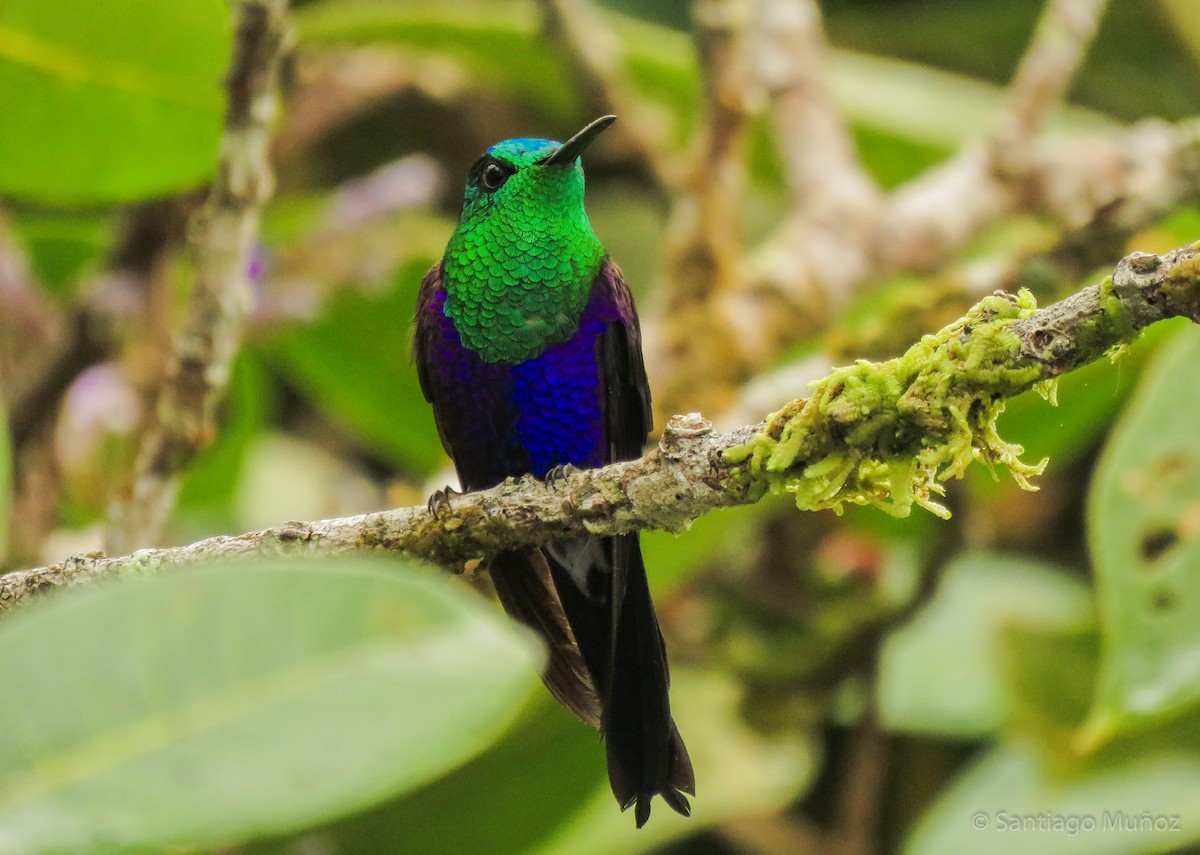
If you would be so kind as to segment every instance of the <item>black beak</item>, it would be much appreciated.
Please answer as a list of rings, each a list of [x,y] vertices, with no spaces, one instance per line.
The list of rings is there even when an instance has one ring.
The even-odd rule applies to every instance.
[[[616,120],[616,115],[605,115],[591,122],[573,136],[556,151],[541,161],[540,165],[568,165],[573,164],[587,146],[601,133],[613,124]]]

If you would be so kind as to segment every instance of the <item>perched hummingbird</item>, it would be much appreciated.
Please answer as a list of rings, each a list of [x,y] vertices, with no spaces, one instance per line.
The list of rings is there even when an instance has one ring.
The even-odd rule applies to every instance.
[[[433,406],[440,437],[454,462],[463,490],[483,489],[526,473],[553,480],[567,467],[593,467],[638,457],[653,423],[635,305],[621,272],[595,236],[584,209],[584,174],[578,157],[616,118],[604,115],[564,142],[519,137],[494,144],[469,170],[461,219],[442,256],[422,281],[415,318],[414,357],[424,395]],[[543,680],[557,699],[583,720],[599,727],[605,741],[610,784],[622,811],[633,804],[638,827],[646,822],[656,793],[679,814],[691,813],[685,793],[694,795],[694,777],[688,753],[670,714],[666,652],[650,595],[637,533],[613,537],[580,537],[494,556],[488,567],[498,596],[508,615],[539,633],[550,651]]]

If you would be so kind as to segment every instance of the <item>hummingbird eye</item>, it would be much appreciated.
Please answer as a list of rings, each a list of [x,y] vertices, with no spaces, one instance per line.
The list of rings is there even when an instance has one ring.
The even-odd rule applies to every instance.
[[[494,191],[500,188],[508,178],[510,173],[505,170],[497,163],[491,162],[484,167],[481,176],[481,181],[483,188],[489,191]]]

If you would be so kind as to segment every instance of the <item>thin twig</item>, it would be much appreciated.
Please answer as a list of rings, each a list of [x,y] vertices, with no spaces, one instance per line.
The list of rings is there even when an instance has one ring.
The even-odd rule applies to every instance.
[[[868,672],[864,674],[867,690],[866,708],[852,731],[844,767],[841,772],[836,802],[835,827],[829,832],[830,842],[829,851],[838,855],[873,855],[880,850],[880,808],[887,763],[887,736],[880,721],[878,707],[878,661],[881,633],[875,631],[867,642],[872,650]]]
[[[1048,0],[1032,40],[1006,93],[1006,104],[1001,122],[991,141],[993,164],[1002,170],[1019,168],[1019,160],[1013,161],[1014,154],[1021,152],[1041,132],[1046,120],[1063,101],[1084,59],[1108,4],[1108,0]]]
[[[219,537],[172,549],[148,549],[126,556],[79,555],[53,566],[19,571],[0,578],[0,609],[14,606],[39,591],[111,576],[262,554],[334,554],[380,550],[427,559],[453,569],[472,557],[582,534],[610,535],[648,528],[682,531],[697,517],[712,510],[757,501],[774,477],[809,478],[809,466],[836,456],[858,428],[878,422],[881,409],[905,401],[913,408],[912,387],[891,389],[876,407],[851,411],[838,389],[824,389],[825,412],[812,415],[807,425],[797,425],[796,414],[813,411],[797,400],[770,421],[719,435],[698,414],[673,418],[657,447],[641,459],[575,473],[553,486],[528,477],[455,498],[450,508],[434,516],[426,506],[403,508],[343,519],[288,524],[234,537]],[[982,363],[978,377],[966,369],[944,381],[988,405],[1097,359],[1159,319],[1181,316],[1200,323],[1200,243],[1159,256],[1136,252],[1122,260],[1111,278],[1024,318],[980,335]],[[770,471],[729,453],[765,439],[776,442],[788,431],[805,433],[809,446],[784,472]],[[900,426],[888,453],[924,455],[947,438],[934,430],[909,432],[909,450],[899,447]],[[938,352],[918,373],[945,371]],[[950,349],[979,330],[956,327]],[[829,431],[819,420],[837,417],[839,430]]]
[[[724,298],[728,314],[738,316],[753,335],[740,337],[741,350],[731,357],[744,362],[749,373],[762,369],[780,349],[823,328],[831,316],[831,306],[783,288],[762,272],[797,264],[812,274],[789,274],[789,281],[804,281],[830,265],[862,271],[853,284],[856,292],[901,273],[927,273],[942,269],[973,233],[1021,209],[1041,214],[1069,233],[1101,221],[1108,237],[1126,239],[1178,207],[1200,198],[1200,121],[1174,125],[1158,120],[1147,120],[1120,131],[1038,141],[1028,159],[1021,198],[994,195],[976,183],[982,165],[956,167],[955,175],[941,173],[921,179],[923,186],[889,198],[888,211],[870,248],[860,254],[832,255],[820,232],[796,236],[792,246],[764,246],[751,255],[748,288]],[[977,147],[974,157],[983,158],[985,152]],[[863,266],[862,257],[875,259]]]
[[[615,129],[620,144],[657,191],[664,196],[676,179],[667,156],[660,143],[667,130],[653,116],[650,107],[634,95],[623,79],[620,44],[610,31],[597,9],[587,0],[541,0],[545,30],[550,40],[562,47],[561,53],[591,113],[597,115],[611,113],[620,116],[620,121]]]
[[[987,141],[965,147],[950,161],[896,190],[881,221],[887,232],[881,266],[886,270],[933,270],[1003,216],[1046,195],[1040,181],[1047,176],[1038,167],[1038,142],[1046,120],[1060,105],[1084,59],[1108,0],[1048,0],[1034,35],[1007,94],[1004,109]]]
[[[777,143],[792,193],[792,210],[746,260],[745,290],[750,293],[772,292],[791,307],[789,314],[818,307],[826,317],[849,300],[859,283],[871,275],[873,241],[883,209],[882,193],[863,167],[848,129],[834,102],[826,67],[828,50],[816,0],[759,0],[754,65],[759,83],[767,92]],[[752,324],[743,323],[739,338],[753,364],[762,364],[769,353],[758,347],[763,340]],[[845,263],[833,265],[797,264],[805,255],[842,259]],[[723,306],[731,317],[742,317],[735,307]]]
[[[233,64],[227,80],[228,101],[218,169],[208,200],[189,225],[195,276],[184,325],[175,338],[171,360],[139,452],[130,495],[114,509],[108,536],[109,547],[118,552],[158,540],[173,508],[179,474],[196,452],[210,442],[215,431],[215,415],[227,382],[248,307],[247,268],[261,209],[273,187],[268,151],[276,113],[279,66],[285,43],[286,0],[240,0],[237,6],[238,21]]]

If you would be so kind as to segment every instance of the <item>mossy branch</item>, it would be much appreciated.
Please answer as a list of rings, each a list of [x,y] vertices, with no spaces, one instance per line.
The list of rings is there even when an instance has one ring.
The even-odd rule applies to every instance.
[[[0,609],[13,607],[40,591],[94,580],[256,554],[329,554],[381,550],[423,558],[453,569],[472,557],[584,533],[604,535],[651,528],[682,532],[697,517],[714,509],[755,502],[769,491],[794,493],[801,508],[839,508],[848,502],[872,504],[903,516],[916,504],[945,515],[933,496],[942,492],[941,481],[960,475],[972,460],[1009,469],[1023,486],[1045,466],[1020,461],[1021,448],[1004,442],[995,431],[1005,400],[1035,387],[1053,401],[1053,379],[1131,342],[1149,324],[1176,316],[1200,322],[1200,243],[1161,255],[1135,253],[1122,260],[1110,278],[1047,308],[1036,309],[1031,296],[997,293],[984,299],[963,318],[917,343],[904,356],[882,363],[858,362],[816,383],[812,396],[794,401],[762,423],[719,435],[697,414],[671,419],[658,446],[640,459],[576,473],[551,486],[528,477],[459,497],[435,517],[422,505],[354,517],[284,525],[235,537],[216,537],[183,547],[140,551],[128,556],[79,555],[55,565],[0,576]]]

